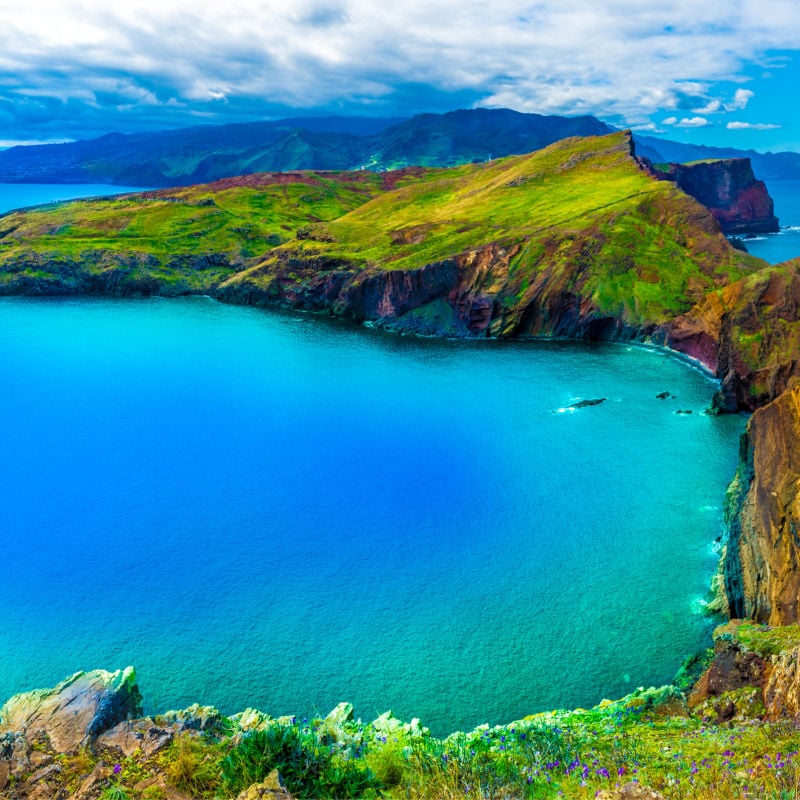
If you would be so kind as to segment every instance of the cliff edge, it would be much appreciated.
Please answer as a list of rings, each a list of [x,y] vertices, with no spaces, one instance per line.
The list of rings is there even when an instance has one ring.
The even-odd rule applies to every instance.
[[[726,234],[779,232],[779,220],[774,214],[774,204],[763,181],[756,179],[749,158],[733,158],[693,162],[685,164],[672,163],[655,168],[654,174],[658,177],[672,181],[681,189],[707,207]]]

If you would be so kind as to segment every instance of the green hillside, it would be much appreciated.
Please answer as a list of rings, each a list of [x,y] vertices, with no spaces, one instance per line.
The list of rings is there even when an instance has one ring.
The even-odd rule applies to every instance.
[[[431,313],[438,317],[436,333],[558,333],[558,307],[567,297],[583,317],[647,329],[686,311],[710,290],[739,278],[762,263],[730,248],[706,210],[669,183],[652,179],[635,161],[628,132],[604,136],[567,139],[532,154],[446,169],[413,169],[392,173],[292,173],[255,175],[187,188],[75,202],[5,216],[0,222],[0,291],[7,293],[57,293],[82,292],[154,294],[211,293],[233,302],[292,305],[382,322],[413,313],[400,324],[429,333]],[[420,290],[395,303],[397,280],[409,280],[412,272]],[[364,288],[377,275],[384,288]]]

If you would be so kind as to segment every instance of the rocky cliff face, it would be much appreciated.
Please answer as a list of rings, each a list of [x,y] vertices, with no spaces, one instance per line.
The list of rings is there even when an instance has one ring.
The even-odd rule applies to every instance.
[[[800,465],[800,387],[786,391],[775,401],[753,413],[742,439],[739,468],[727,496],[728,539],[725,560],[725,586],[731,617],[747,617],[767,624],[782,625],[797,622],[800,617]]]
[[[699,360],[721,379],[722,385],[715,403],[725,411],[754,410],[775,399],[800,376],[800,259],[780,265],[768,267],[709,294],[686,314],[670,322],[667,340],[671,347]]]
[[[711,664],[694,686],[688,700],[689,707],[697,714],[716,722],[758,718],[769,720],[796,718],[800,711],[800,630],[797,626],[785,627],[755,626],[743,620],[733,620],[714,631],[714,657]]]
[[[772,232],[779,231],[779,222],[774,213],[774,204],[763,181],[755,179],[749,158],[733,158],[698,162],[687,164],[669,164],[667,171],[654,173],[658,176],[675,182],[681,189],[707,207],[726,234]]]

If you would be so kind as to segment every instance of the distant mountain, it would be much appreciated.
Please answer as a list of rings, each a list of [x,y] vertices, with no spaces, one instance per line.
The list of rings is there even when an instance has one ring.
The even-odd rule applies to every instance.
[[[407,166],[448,166],[531,152],[568,137],[602,135],[614,129],[592,116],[568,117],[525,114],[506,109],[472,109],[439,114],[421,114],[408,119],[355,117],[314,117],[191,128],[129,135],[114,133],[95,139],[62,144],[20,146],[0,151],[0,183],[104,183],[161,187],[193,184],[264,171],[371,169],[378,171]],[[756,176],[763,180],[800,178],[800,153],[766,153],[684,144],[654,137],[635,136],[637,153],[655,163],[692,161],[722,158],[750,158]]]
[[[477,109],[440,115],[424,114],[406,120],[362,118],[306,118],[215,126],[203,126],[155,133],[111,134],[95,139],[63,144],[16,147],[0,152],[0,182],[25,183],[79,183],[96,182],[154,186],[186,185],[262,171],[353,169],[389,169],[407,165],[445,166],[529,152],[570,136],[603,135],[612,129],[591,116],[571,118],[520,113],[508,110]]]
[[[760,153],[753,150],[742,150],[681,143],[654,137],[635,135],[636,150],[638,155],[646,157],[654,163],[683,163],[713,159],[749,158],[757,178],[764,181],[790,179],[800,179],[800,153],[794,152]]]

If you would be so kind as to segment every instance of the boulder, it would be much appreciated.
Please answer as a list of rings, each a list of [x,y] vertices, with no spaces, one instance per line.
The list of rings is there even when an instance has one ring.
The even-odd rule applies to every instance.
[[[69,752],[77,749],[124,720],[141,715],[141,695],[137,686],[134,668],[129,667],[112,673],[102,670],[75,673],[52,689],[35,690],[14,696],[0,709],[0,733],[22,732],[28,737],[46,735],[54,749],[59,752]]]

